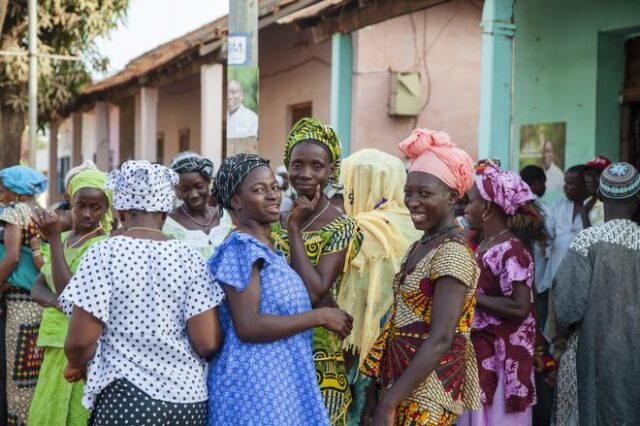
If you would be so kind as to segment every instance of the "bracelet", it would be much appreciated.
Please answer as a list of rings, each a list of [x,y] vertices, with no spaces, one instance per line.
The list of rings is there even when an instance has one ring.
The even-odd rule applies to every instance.
[[[32,256],[36,257],[41,256],[41,251],[38,249],[31,251],[32,255]]]

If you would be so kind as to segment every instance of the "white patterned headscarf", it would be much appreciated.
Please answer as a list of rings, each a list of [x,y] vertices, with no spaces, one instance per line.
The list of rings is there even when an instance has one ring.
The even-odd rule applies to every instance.
[[[151,163],[145,160],[131,160],[125,162],[119,170],[115,170],[109,173],[106,188],[113,190],[113,207],[117,210],[123,211],[128,210],[140,210],[148,212],[169,212],[173,209],[175,196],[174,188],[179,180],[178,174],[166,166]]]

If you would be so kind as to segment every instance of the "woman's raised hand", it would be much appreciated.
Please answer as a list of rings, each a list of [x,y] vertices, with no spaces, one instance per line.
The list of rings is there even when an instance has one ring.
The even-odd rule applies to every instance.
[[[287,217],[287,223],[298,227],[314,212],[322,196],[320,185],[317,185],[313,199],[310,200],[304,196],[297,197]]]
[[[62,230],[62,225],[56,213],[55,212],[47,211],[42,209],[34,210],[33,217],[41,234],[48,240],[51,240],[53,236],[61,234]]]

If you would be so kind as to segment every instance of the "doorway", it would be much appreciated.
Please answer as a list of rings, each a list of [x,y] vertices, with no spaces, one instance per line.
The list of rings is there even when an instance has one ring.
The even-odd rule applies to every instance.
[[[640,37],[634,37],[626,41],[625,46],[625,71],[624,88],[622,94],[621,117],[621,131],[620,158],[640,169]]]

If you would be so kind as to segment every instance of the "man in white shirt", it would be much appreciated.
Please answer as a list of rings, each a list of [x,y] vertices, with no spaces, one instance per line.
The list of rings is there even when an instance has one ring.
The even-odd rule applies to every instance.
[[[565,175],[564,196],[556,200],[549,211],[550,216],[547,222],[547,228],[552,239],[549,248],[549,259],[543,280],[543,285],[550,289],[552,280],[558,267],[566,254],[572,240],[583,228],[583,210],[585,201],[589,195],[585,180],[585,165],[579,165],[568,169]]]
[[[546,182],[546,186],[549,191],[559,191],[563,189],[564,181],[564,173],[554,162],[553,144],[548,140],[544,143],[543,150],[543,162],[547,180]]]
[[[244,92],[240,84],[235,80],[228,81],[228,104],[227,127],[227,138],[231,139],[238,138],[257,137],[258,131],[258,117],[255,112],[244,106],[243,102],[244,98]]]

